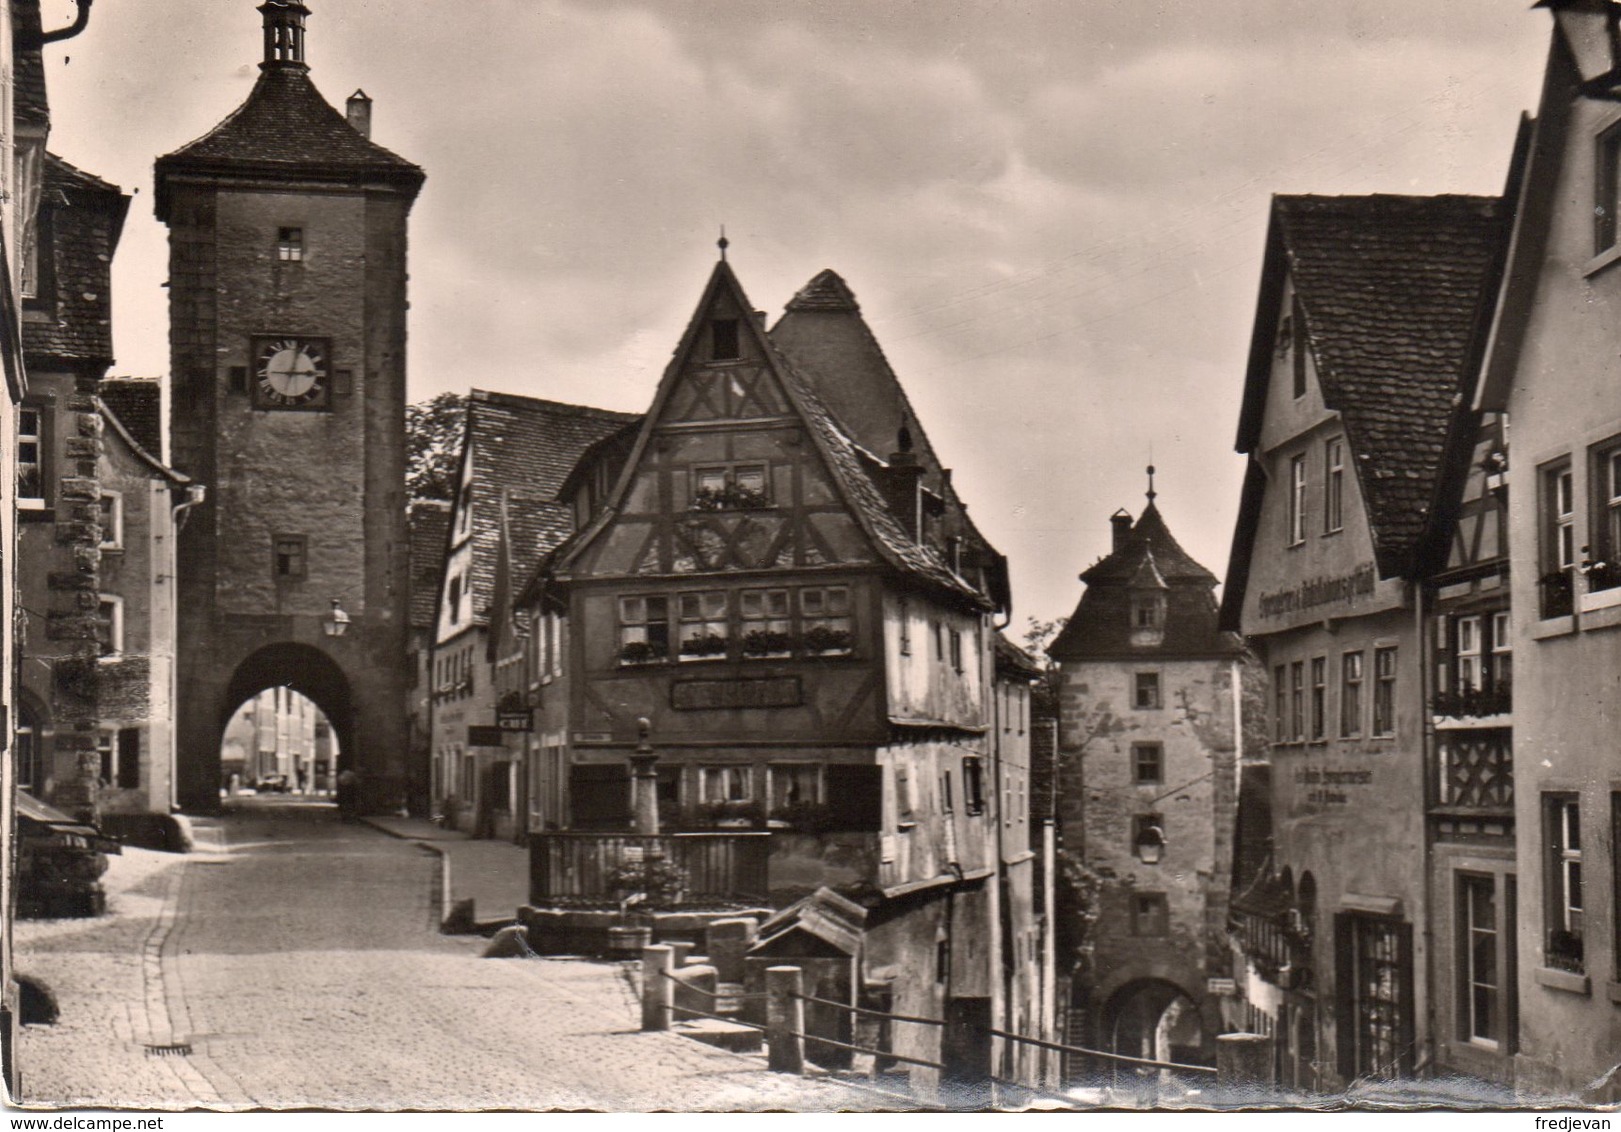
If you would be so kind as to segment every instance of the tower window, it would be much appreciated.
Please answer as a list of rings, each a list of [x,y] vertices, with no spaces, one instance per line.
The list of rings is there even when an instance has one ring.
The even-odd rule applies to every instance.
[[[1163,747],[1158,741],[1132,744],[1133,776],[1136,784],[1155,784],[1163,781]]]
[[[304,536],[292,535],[277,535],[274,540],[274,573],[277,578],[304,578],[307,574],[307,541]]]
[[[102,657],[116,656],[122,653],[124,648],[123,629],[123,601],[121,597],[110,595],[100,595],[97,628],[99,652]]]
[[[304,234],[302,228],[282,227],[278,229],[277,244],[277,257],[279,261],[290,262],[302,261],[304,257]]]
[[[735,319],[716,319],[711,322],[712,348],[712,358],[716,360],[726,360],[740,358],[739,322]]]
[[[1159,672],[1139,672],[1135,674],[1134,691],[1134,703],[1137,708],[1146,709],[1156,709],[1161,707],[1161,695]]]

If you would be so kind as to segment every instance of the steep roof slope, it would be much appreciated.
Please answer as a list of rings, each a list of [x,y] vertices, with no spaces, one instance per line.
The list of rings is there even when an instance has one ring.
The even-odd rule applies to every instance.
[[[107,408],[113,412],[139,445],[154,456],[162,453],[161,385],[156,378],[115,378],[102,380],[98,387],[98,393]]]
[[[637,419],[635,415],[508,394],[474,390],[469,395],[464,446],[471,446],[473,463],[472,506],[473,561],[468,584],[475,618],[487,617],[501,541],[502,493],[551,504],[583,454],[591,447]],[[458,498],[464,488],[458,479]]]
[[[409,604],[410,628],[431,631],[435,624],[438,593],[443,572],[450,517],[450,504],[437,500],[424,500],[411,503],[408,514],[409,536]]]
[[[1342,414],[1382,573],[1389,577],[1407,569],[1431,508],[1451,417],[1465,383],[1485,304],[1492,298],[1505,234],[1505,211],[1499,198],[1470,196],[1371,196],[1355,197],[1282,196],[1274,198],[1269,271],[1285,266],[1294,283],[1326,405]],[[1257,445],[1271,361],[1260,350],[1263,317],[1275,321],[1275,315],[1259,312],[1237,448],[1248,453]]]

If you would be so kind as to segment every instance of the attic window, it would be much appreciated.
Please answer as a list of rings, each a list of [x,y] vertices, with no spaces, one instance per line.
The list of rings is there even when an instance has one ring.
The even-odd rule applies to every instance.
[[[740,358],[739,322],[735,319],[715,319],[711,324],[712,358],[716,360],[728,360]]]
[[[304,246],[303,229],[294,227],[282,227],[278,229],[277,244],[277,259],[286,262],[295,262],[302,261],[304,257]]]

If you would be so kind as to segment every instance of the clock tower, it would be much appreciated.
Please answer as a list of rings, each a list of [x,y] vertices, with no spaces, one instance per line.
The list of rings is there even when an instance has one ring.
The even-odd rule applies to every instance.
[[[306,6],[298,0],[264,0],[262,72],[246,101],[209,133],[156,161],[156,214],[170,230],[171,428],[174,464],[208,489],[205,501],[189,510],[179,537],[179,622],[176,699],[180,801],[188,811],[213,811],[219,804],[221,737],[234,710],[265,687],[287,686],[317,703],[337,733],[339,767],[355,771],[363,807],[392,810],[404,802],[407,679],[405,460],[407,222],[424,172],[369,139],[371,101],[358,91],[342,114],[313,86],[305,59]]]

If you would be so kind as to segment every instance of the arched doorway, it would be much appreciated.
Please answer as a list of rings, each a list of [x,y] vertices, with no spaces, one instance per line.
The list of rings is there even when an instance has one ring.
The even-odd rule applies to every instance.
[[[1112,995],[1105,1007],[1105,1033],[1112,1052],[1131,1057],[1185,1064],[1204,1064],[1208,1061],[1203,1052],[1204,1029],[1198,1004],[1177,985],[1164,979],[1149,978],[1128,983]]]
[[[320,649],[302,644],[284,643],[261,648],[239,664],[228,683],[214,744],[215,778],[222,790],[256,788],[282,774],[282,787],[329,793],[342,767],[354,763],[356,711],[349,683],[338,665]],[[240,722],[246,712],[255,712],[270,709],[282,725],[301,719],[309,724],[309,743],[295,754],[289,743],[275,762],[267,762],[259,751],[243,752],[238,767],[233,745],[242,742]],[[299,781],[300,769],[307,777]]]

